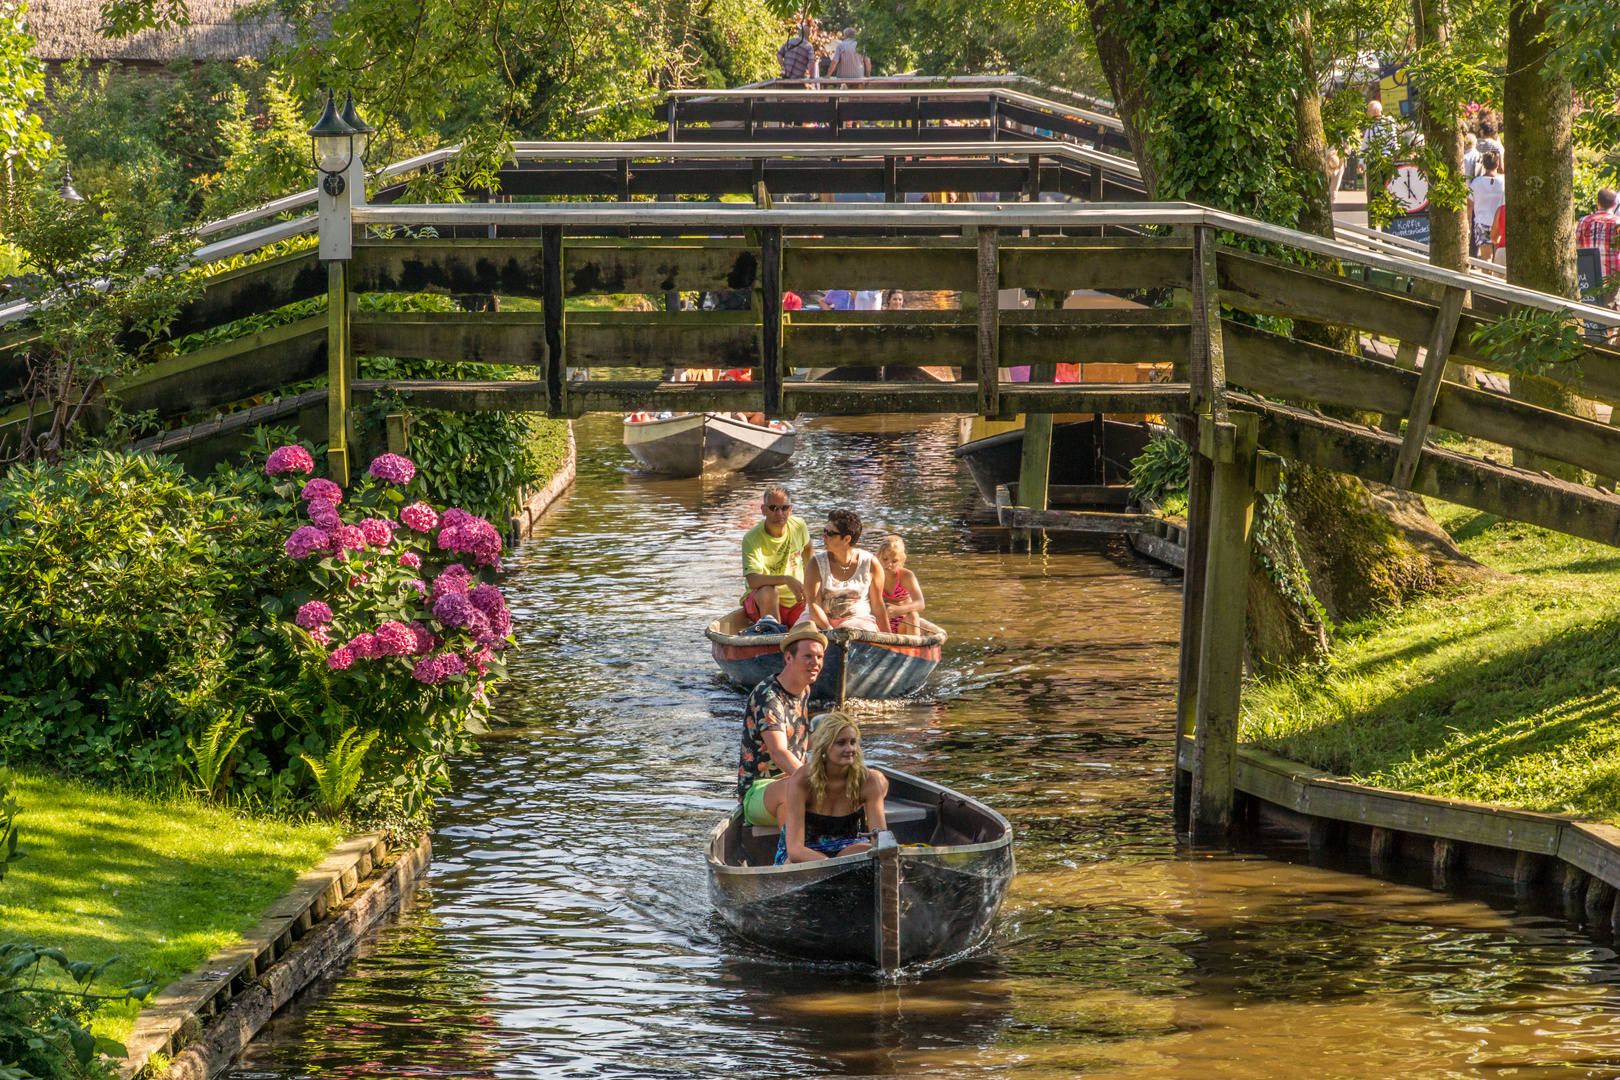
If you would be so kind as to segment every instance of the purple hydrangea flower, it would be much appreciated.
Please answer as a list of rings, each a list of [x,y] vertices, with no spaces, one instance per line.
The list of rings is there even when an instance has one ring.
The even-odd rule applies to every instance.
[[[439,522],[439,517],[432,507],[426,503],[418,502],[402,508],[399,514],[399,520],[412,530],[425,533],[433,529]]]
[[[403,623],[393,620],[389,620],[380,624],[374,634],[375,649],[380,656],[403,656],[411,654],[415,649],[417,642],[416,634]]]
[[[419,661],[413,669],[413,676],[422,683],[433,684],[442,683],[452,676],[466,673],[466,664],[460,656],[451,653],[426,657]]]
[[[341,525],[329,531],[330,541],[333,549],[352,550],[356,551],[361,550],[365,547],[365,535],[359,527],[351,525]]]
[[[370,463],[369,472],[372,477],[401,485],[408,484],[416,474],[416,468],[410,460],[400,455],[385,452]]]
[[[323,529],[330,530],[338,528],[342,523],[340,516],[334,505],[323,502],[313,502],[308,505],[308,510],[311,522],[316,526]]]
[[[289,558],[302,559],[314,554],[323,554],[333,550],[328,532],[312,526],[299,526],[284,543],[284,549]]]
[[[339,671],[348,669],[354,661],[355,655],[350,647],[343,647],[333,651],[327,658],[327,665],[329,669]]]
[[[272,476],[293,472],[308,474],[314,470],[314,462],[310,453],[301,446],[288,445],[280,447],[270,453],[265,466],[265,472]]]
[[[312,600],[300,606],[295,617],[295,621],[300,627],[310,630],[332,621],[333,614],[328,604],[318,600]]]
[[[485,583],[477,586],[470,591],[469,598],[475,607],[493,619],[498,613],[506,610],[503,595],[498,588],[493,585]]]
[[[385,547],[393,540],[393,526],[391,522],[380,518],[365,518],[359,523],[359,527],[367,544],[379,549]]]
[[[464,595],[468,593],[471,585],[471,576],[466,567],[459,563],[452,563],[443,570],[433,584],[432,595],[435,600],[447,594],[455,593]]]
[[[407,584],[418,592],[418,596],[427,597],[429,592],[426,582],[420,579],[414,579]]]
[[[343,496],[342,488],[332,481],[321,478],[313,478],[305,483],[302,493],[303,500],[307,502],[323,502],[335,505],[342,502]]]
[[[461,628],[471,625],[474,616],[479,613],[472,606],[465,593],[451,592],[439,597],[434,603],[432,609],[434,617],[443,625]]]
[[[415,570],[419,570],[421,566],[421,558],[416,552],[406,551],[400,557],[400,563],[405,566]]]
[[[482,566],[498,563],[503,544],[499,531],[486,520],[468,514],[464,511],[447,511],[443,520],[444,525],[437,538],[440,549],[473,555],[475,565]],[[453,521],[452,514],[460,514]]]

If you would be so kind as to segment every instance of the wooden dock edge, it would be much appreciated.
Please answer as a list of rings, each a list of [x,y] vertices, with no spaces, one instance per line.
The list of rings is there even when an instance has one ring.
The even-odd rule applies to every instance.
[[[1433,889],[1449,889],[1471,874],[1510,882],[1521,896],[1536,891],[1560,896],[1568,917],[1604,937],[1620,936],[1620,828],[1562,815],[1354,784],[1249,745],[1237,748],[1236,788],[1250,803],[1238,821],[1251,830],[1260,814],[1307,834],[1311,850],[1365,851],[1376,870],[1399,861],[1428,863]],[[1182,769],[1192,764],[1185,754]]]
[[[210,956],[200,969],[162,988],[142,1010],[126,1043],[130,1056],[119,1063],[120,1080],[145,1074],[154,1055],[172,1056],[162,1075],[170,1080],[206,1080],[240,1051],[275,1013],[305,987],[350,956],[363,933],[398,906],[432,859],[429,838],[423,833],[415,845],[389,852],[384,833],[372,832],[344,840],[317,866],[301,876],[291,890],[268,908],[260,922],[237,943]]]
[[[532,532],[550,509],[575,482],[577,471],[577,449],[572,423],[568,421],[568,447],[566,459],[552,479],[543,487],[537,491],[525,494],[521,504],[510,520],[510,533],[518,540],[526,539]]]

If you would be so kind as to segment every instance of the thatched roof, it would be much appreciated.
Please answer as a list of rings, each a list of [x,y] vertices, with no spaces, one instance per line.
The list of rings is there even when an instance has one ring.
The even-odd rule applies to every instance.
[[[247,0],[188,0],[190,25],[179,30],[145,31],[124,39],[106,39],[97,32],[101,21],[99,0],[31,0],[26,18],[37,40],[35,55],[48,62],[60,63],[77,60],[167,64],[180,59],[232,59],[261,56],[273,42],[290,38],[290,31],[277,19],[237,19],[236,13],[247,6]]]

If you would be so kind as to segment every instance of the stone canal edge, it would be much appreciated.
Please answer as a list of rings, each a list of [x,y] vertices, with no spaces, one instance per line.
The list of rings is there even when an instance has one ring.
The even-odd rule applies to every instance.
[[[1352,783],[1251,746],[1239,746],[1235,772],[1236,789],[1242,797],[1237,830],[1255,833],[1262,821],[1305,837],[1313,861],[1328,854],[1366,857],[1374,874],[1388,874],[1398,866],[1425,871],[1431,889],[1453,890],[1471,878],[1510,883],[1518,897],[1546,899],[1562,906],[1565,916],[1600,937],[1620,937],[1620,828],[1563,815],[1371,787]],[[1190,746],[1180,765],[1189,766]]]
[[[431,846],[425,833],[412,845],[389,851],[383,832],[354,836],[339,843],[319,865],[300,876],[291,891],[268,908],[258,924],[237,943],[212,955],[200,969],[162,988],[139,1014],[126,1045],[130,1054],[118,1069],[121,1080],[141,1074],[158,1054],[172,1057],[163,1076],[171,1080],[206,1080],[246,1045],[278,1009],[310,983],[351,957],[363,933],[398,907],[431,861]]]

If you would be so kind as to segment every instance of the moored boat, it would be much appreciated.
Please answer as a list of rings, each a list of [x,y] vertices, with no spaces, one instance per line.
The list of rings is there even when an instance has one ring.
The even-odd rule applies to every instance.
[[[1053,424],[1048,483],[1053,488],[1073,489],[1081,502],[1105,505],[1127,502],[1131,484],[1130,469],[1132,461],[1144,451],[1152,435],[1149,424],[1092,417],[1085,420]],[[1021,427],[961,444],[952,453],[966,463],[983,500],[994,507],[997,486],[1018,484],[1022,457],[1024,432]]]
[[[870,700],[905,698],[918,692],[939,662],[947,634],[940,626],[919,618],[923,635],[903,635],[839,628],[826,632],[829,640],[825,664],[810,693],[813,700],[838,702],[850,698]],[[728,680],[747,690],[782,670],[781,644],[785,634],[744,634],[751,623],[741,607],[709,624],[705,632],[712,645],[714,659]]]
[[[890,783],[884,809],[888,829],[878,834],[874,850],[807,863],[773,866],[779,830],[747,826],[738,811],[716,824],[706,847],[710,897],[722,919],[741,937],[779,953],[815,960],[873,964],[888,971],[947,958],[979,945],[986,938],[1015,871],[1011,824],[992,808],[933,782],[878,766]]]
[[[692,413],[659,418],[637,413],[624,420],[623,443],[642,470],[669,476],[689,477],[708,472],[756,472],[775,468],[788,462],[796,443],[796,430],[784,421],[772,421],[763,426],[712,413]]]

